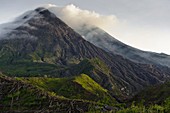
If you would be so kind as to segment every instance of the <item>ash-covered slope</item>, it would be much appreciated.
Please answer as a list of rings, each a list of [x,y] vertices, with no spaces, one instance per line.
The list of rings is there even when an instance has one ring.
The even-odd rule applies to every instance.
[[[124,57],[137,63],[149,64],[153,64],[165,66],[170,67],[170,56],[163,53],[160,54],[158,53],[143,51],[132,47],[121,42],[110,35],[101,29],[96,27],[88,26],[90,25],[86,25],[81,27],[76,31],[81,34],[84,38],[85,39],[98,47],[103,49],[109,52],[120,55]]]
[[[13,23],[20,23],[20,25],[5,34],[1,35],[0,42],[0,70],[5,73],[10,73],[9,75],[15,74],[15,76],[43,76],[43,75],[56,77],[72,76],[77,74],[86,73],[98,83],[105,88],[109,90],[112,95],[122,95],[128,96],[137,92],[149,85],[165,82],[169,78],[170,72],[167,68],[160,69],[153,65],[148,65],[135,63],[122,57],[118,55],[114,55],[103,50],[95,46],[89,42],[85,40],[77,33],[71,28],[59,19],[51,12],[44,8],[38,8],[23,15],[16,21]],[[108,72],[106,73],[101,70],[103,70],[101,64],[106,65]],[[88,60],[93,60],[93,62],[89,62]],[[94,60],[96,57],[98,60]],[[88,59],[87,61],[84,59]]]

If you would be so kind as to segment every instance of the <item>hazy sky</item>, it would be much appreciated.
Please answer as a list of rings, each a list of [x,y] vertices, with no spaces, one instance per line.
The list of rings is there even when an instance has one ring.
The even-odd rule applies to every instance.
[[[28,10],[33,9],[44,4],[55,4],[58,6],[64,6],[69,4],[73,4],[81,9],[86,10],[94,11],[102,15],[112,15],[116,17],[118,21],[118,24],[112,27],[112,25],[109,30],[107,29],[108,32],[116,38],[130,45],[138,48],[141,49],[149,51],[162,52],[169,54],[170,54],[170,19],[170,0],[0,0],[0,23],[3,23],[11,20],[15,17],[19,15]]]

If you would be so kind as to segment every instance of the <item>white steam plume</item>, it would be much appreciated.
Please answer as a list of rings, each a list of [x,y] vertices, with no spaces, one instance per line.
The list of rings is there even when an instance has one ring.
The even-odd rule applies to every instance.
[[[109,31],[110,28],[111,30],[113,26],[117,26],[120,23],[117,17],[113,15],[107,15],[109,16],[101,15],[93,11],[83,10],[79,8],[72,4],[62,7],[57,6],[49,4],[50,5],[45,5],[44,7],[49,9],[52,12],[58,17],[61,19],[67,24],[76,30],[82,29],[80,28],[85,25],[96,26],[103,29],[107,31]]]

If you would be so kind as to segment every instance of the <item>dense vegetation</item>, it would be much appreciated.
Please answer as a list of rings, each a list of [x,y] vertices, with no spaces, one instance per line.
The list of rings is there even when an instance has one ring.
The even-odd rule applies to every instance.
[[[58,113],[63,112],[67,112],[71,111],[73,112],[88,111],[91,109],[96,109],[93,107],[97,105],[97,103],[96,103],[84,100],[82,100],[68,99],[57,95],[56,93],[48,91],[42,88],[40,88],[34,85],[27,83],[24,81],[20,79],[18,80],[15,78],[11,78],[0,74],[0,109],[1,107],[0,112],[4,113],[5,112],[24,112],[28,113],[39,112],[56,112]]]
[[[23,81],[31,84],[37,87],[46,90],[44,91],[52,92],[57,95],[65,97],[71,99],[80,99],[92,101],[105,104],[112,105],[116,103],[115,99],[109,95],[109,94],[106,89],[103,88],[98,84],[94,81],[88,76],[84,74],[82,74],[79,76],[72,77],[66,78],[56,78],[38,77],[33,77],[21,78],[16,78]]]
[[[134,104],[135,102],[132,103],[131,106],[126,108],[122,108],[122,109],[117,111],[117,113],[170,113],[170,98],[167,98],[161,105],[155,104],[150,104],[147,106],[144,105],[142,100],[140,103]]]
[[[145,89],[140,92],[129,101],[127,105],[129,106],[126,108],[124,108],[117,113],[170,113],[170,82],[167,82],[163,84],[159,84],[152,86],[151,86]]]
[[[164,102],[166,99],[170,97],[170,82],[166,82],[163,84],[159,84],[151,86],[143,90],[135,96],[134,97],[131,101],[134,101],[139,102],[143,99],[144,101],[145,99],[144,104],[148,105],[146,104],[154,103],[152,104],[156,103],[160,104]]]
[[[158,103],[150,101],[150,103],[145,103],[147,102],[143,100],[124,103],[119,103],[114,100],[107,92],[107,90],[103,88],[89,77],[88,75],[83,74],[70,78],[58,78],[36,77],[24,77],[10,78],[1,74],[0,75],[0,79],[1,87],[0,85],[1,93],[0,99],[1,97],[0,105],[2,109],[0,110],[1,112],[8,111],[14,112],[18,111],[31,112],[40,111],[45,112],[43,111],[60,112],[66,112],[70,110],[76,111],[77,109],[90,112],[90,113],[107,111],[121,113],[170,113],[170,95],[165,96],[164,100]],[[159,86],[164,90],[169,88],[169,83]],[[157,93],[152,95],[160,95],[158,91]],[[143,90],[143,95],[144,97],[144,92],[148,92]],[[156,87],[151,87],[152,90]]]

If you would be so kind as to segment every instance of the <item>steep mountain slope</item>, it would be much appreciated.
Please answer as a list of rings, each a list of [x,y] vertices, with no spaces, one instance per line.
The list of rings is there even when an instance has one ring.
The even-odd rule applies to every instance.
[[[161,83],[169,79],[170,72],[167,68],[163,70],[153,65],[148,65],[135,63],[120,56],[109,53],[95,46],[89,42],[85,40],[77,33],[45,8],[38,8],[34,10],[29,12],[28,12],[17,19],[14,23],[20,23],[15,29],[11,29],[7,34],[1,35],[0,42],[0,70],[10,76],[44,76],[61,77],[77,75],[84,73],[88,75],[96,82],[109,91],[112,96],[116,96],[121,95],[124,97],[128,97],[139,91],[145,87],[154,84]],[[114,92],[120,92],[117,94]]]
[[[128,59],[138,63],[149,64],[153,64],[165,66],[170,67],[170,56],[163,53],[160,54],[152,52],[143,51],[132,47],[121,42],[110,35],[101,29],[99,28],[88,25],[85,25],[81,27],[76,31],[79,33],[83,36],[83,38],[100,48],[101,48],[109,52],[120,55]]]
[[[123,43],[119,41],[101,29],[99,28],[101,27],[108,26],[109,24],[109,22],[107,20],[107,15],[105,20],[102,20],[100,23],[100,18],[101,20],[102,16],[97,14],[98,13],[87,11],[89,10],[83,10],[71,4],[64,7],[60,7],[53,5],[47,5],[46,7],[52,12],[65,22],[80,34],[87,40],[89,41],[98,47],[111,52],[115,54],[118,54],[124,56],[124,57],[136,62],[141,63],[151,63],[166,66],[170,67],[170,56],[163,53],[159,54],[157,53],[144,51],[134,48]],[[113,25],[111,21],[110,26],[112,26]],[[82,17],[84,19],[81,19],[81,15]],[[113,20],[116,21],[116,20],[117,19]],[[96,26],[101,26],[99,27]]]

